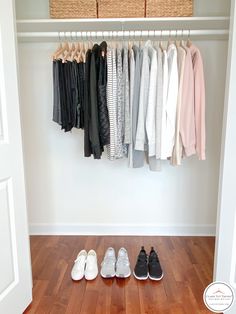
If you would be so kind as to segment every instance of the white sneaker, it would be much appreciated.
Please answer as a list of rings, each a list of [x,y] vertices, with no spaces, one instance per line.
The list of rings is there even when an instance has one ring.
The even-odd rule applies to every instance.
[[[92,280],[96,278],[98,274],[97,257],[96,252],[94,250],[90,250],[88,253],[86,263],[85,272],[85,276],[86,280]]]
[[[122,278],[126,278],[130,277],[131,273],[130,264],[127,251],[125,248],[120,248],[120,251],[119,249],[116,265],[116,277]]]
[[[110,247],[111,248],[108,248],[105,254],[103,262],[102,261],[101,276],[104,278],[111,278],[115,277],[116,274],[115,269],[116,259],[115,252],[114,248]]]
[[[87,256],[87,252],[85,250],[81,250],[78,255],[74,263],[74,265],[71,272],[71,278],[76,281],[79,280],[80,280],[84,277],[85,267]]]

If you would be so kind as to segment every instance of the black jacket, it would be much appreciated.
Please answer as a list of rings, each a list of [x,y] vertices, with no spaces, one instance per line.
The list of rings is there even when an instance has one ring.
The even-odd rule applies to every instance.
[[[85,74],[84,91],[84,156],[86,157],[90,157],[92,152],[90,141],[90,131],[89,129],[91,112],[90,103],[91,103],[90,98],[90,72],[91,54],[91,50],[89,49],[86,54]]]
[[[100,142],[99,126],[98,111],[98,87],[97,87],[99,68],[99,47],[96,43],[92,50],[91,58],[90,71],[90,97],[91,117],[89,127],[89,135],[91,146],[92,152],[94,156],[95,159],[99,159],[101,158],[102,150],[102,146]]]
[[[102,42],[100,46],[99,53],[99,67],[98,88],[98,110],[99,124],[100,142],[102,146],[108,145],[110,142],[110,127],[108,111],[107,104],[107,97],[106,93],[107,79],[107,59],[106,55],[107,51],[107,44],[106,42]]]

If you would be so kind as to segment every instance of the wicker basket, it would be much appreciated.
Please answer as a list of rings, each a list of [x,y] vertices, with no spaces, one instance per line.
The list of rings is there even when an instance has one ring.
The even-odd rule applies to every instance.
[[[51,18],[96,18],[97,16],[97,1],[95,0],[50,0],[50,14]]]
[[[113,0],[98,0],[98,17],[101,18],[113,18],[144,17],[145,15],[145,1],[143,0],[121,0],[117,1]]]
[[[193,0],[146,0],[146,16],[149,17],[175,17],[188,16],[192,16],[193,14]]]

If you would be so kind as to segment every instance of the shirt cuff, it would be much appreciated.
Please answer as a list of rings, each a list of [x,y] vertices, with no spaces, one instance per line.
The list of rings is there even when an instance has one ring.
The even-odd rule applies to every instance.
[[[196,150],[194,145],[191,145],[193,146],[185,147],[185,153],[186,157],[189,157],[195,154],[196,154]]]

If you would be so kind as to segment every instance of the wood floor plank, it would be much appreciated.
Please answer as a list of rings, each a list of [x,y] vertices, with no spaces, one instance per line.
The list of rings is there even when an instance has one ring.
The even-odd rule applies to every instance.
[[[112,286],[111,301],[110,312],[116,314],[114,313],[124,314],[126,313],[125,306],[125,291],[124,286],[125,288],[125,282],[127,282],[127,280],[116,278],[115,278]]]
[[[35,282],[34,280],[33,298],[34,301],[31,304],[27,309],[27,313],[31,314],[35,313],[41,300],[44,295],[48,285],[48,281],[42,280],[36,280]]]
[[[214,238],[210,237],[156,237],[108,236],[104,237],[92,236],[32,236],[30,240],[33,277],[33,302],[24,313],[39,314],[125,314],[210,314],[204,305],[202,297],[204,289],[212,280],[214,252]],[[158,253],[164,272],[164,278],[159,283],[148,280],[143,282],[136,280],[133,276],[127,279],[104,279],[99,275],[94,281],[88,282],[84,279],[78,282],[72,281],[70,273],[75,259],[81,249],[93,249],[97,252],[99,271],[106,249],[111,246],[115,248],[117,254],[120,247],[125,247],[128,251],[132,272],[135,265],[138,253],[143,244],[148,254],[152,245]]]
[[[77,313],[79,314],[81,310],[83,302],[86,289],[86,284],[85,280],[83,280],[79,282],[71,282],[72,286],[71,292],[69,300],[65,314]],[[91,301],[92,303],[92,300]]]
[[[40,301],[37,308],[36,309],[35,314],[49,314],[51,311],[53,307],[55,302],[56,302],[56,297],[54,296],[46,296],[44,295],[40,300]]]
[[[98,298],[98,291],[91,291],[90,289],[86,289],[86,293],[85,293],[81,309],[80,314],[94,314],[96,313],[96,309]]]
[[[131,279],[130,277],[128,284],[126,284],[125,289],[125,302],[126,314],[130,314],[134,313],[138,314],[142,314],[140,309],[139,294],[138,284],[136,279],[132,277]]]

